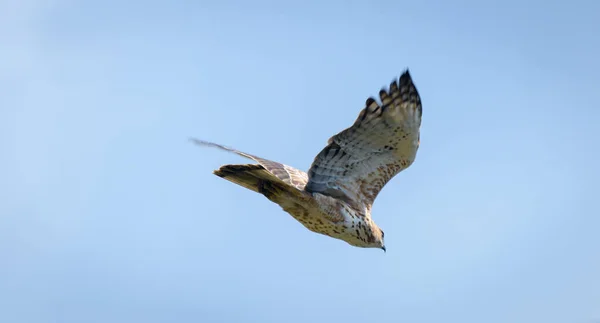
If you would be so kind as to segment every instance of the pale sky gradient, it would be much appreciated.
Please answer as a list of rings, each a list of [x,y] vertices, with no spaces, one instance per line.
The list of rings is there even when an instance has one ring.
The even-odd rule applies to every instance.
[[[213,1],[0,1],[0,198],[0,323],[304,322],[587,323],[600,321],[600,210],[598,206],[600,146],[600,1],[340,1]],[[408,66],[424,103],[421,146],[415,163],[384,188],[374,206],[373,217],[386,233],[387,255],[380,250],[354,248],[343,242],[309,232],[268,199],[210,174],[224,163],[246,163],[244,159],[212,149],[201,149],[186,141],[191,136],[211,140],[306,170],[330,136],[352,124],[367,97],[375,94]]]

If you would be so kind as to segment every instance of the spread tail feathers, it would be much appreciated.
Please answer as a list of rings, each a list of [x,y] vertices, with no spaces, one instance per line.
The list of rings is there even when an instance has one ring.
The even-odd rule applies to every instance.
[[[253,160],[259,164],[233,165],[225,165],[213,172],[218,176],[255,191],[258,191],[257,186],[260,180],[269,181],[286,185],[299,190],[303,190],[308,180],[306,173],[289,166],[249,154],[238,150],[214,143],[192,138],[190,140],[197,145],[218,148]]]
[[[283,192],[289,189],[289,185],[282,182],[267,171],[260,165],[255,165],[249,164],[247,165],[225,165],[214,171],[214,174],[229,181],[261,194],[274,201],[275,198]]]

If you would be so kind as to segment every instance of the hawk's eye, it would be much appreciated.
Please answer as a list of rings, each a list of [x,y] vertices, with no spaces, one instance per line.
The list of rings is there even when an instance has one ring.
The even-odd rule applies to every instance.
[[[385,234],[382,230],[381,232],[382,234],[382,238],[384,238]]]

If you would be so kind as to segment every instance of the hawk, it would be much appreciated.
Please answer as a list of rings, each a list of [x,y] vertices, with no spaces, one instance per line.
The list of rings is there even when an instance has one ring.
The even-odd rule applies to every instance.
[[[307,173],[289,166],[221,145],[191,138],[196,144],[219,148],[253,160],[255,164],[235,164],[223,165],[212,173],[229,181],[261,194],[279,206],[311,231],[345,241],[354,247],[379,248],[385,250],[384,233],[371,218],[371,208],[379,192],[392,178],[414,162],[420,143],[420,131],[422,108],[420,97],[407,68],[398,79],[391,82],[388,90],[382,88],[379,93],[380,103],[370,96],[353,125],[330,138],[327,145],[315,158]]]

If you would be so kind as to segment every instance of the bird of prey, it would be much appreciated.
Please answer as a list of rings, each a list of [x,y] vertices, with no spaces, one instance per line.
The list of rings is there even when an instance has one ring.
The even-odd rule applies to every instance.
[[[379,93],[380,103],[370,96],[353,125],[330,138],[327,145],[315,158],[307,173],[289,166],[217,144],[191,138],[196,144],[223,149],[253,160],[254,164],[237,164],[223,165],[212,173],[229,181],[261,194],[279,206],[311,231],[345,241],[354,247],[379,248],[385,251],[384,232],[376,225],[371,216],[371,208],[379,192],[394,176],[410,166],[415,159],[420,143],[420,131],[422,108],[420,97],[407,68],[398,79],[391,82],[388,90],[382,88]]]

